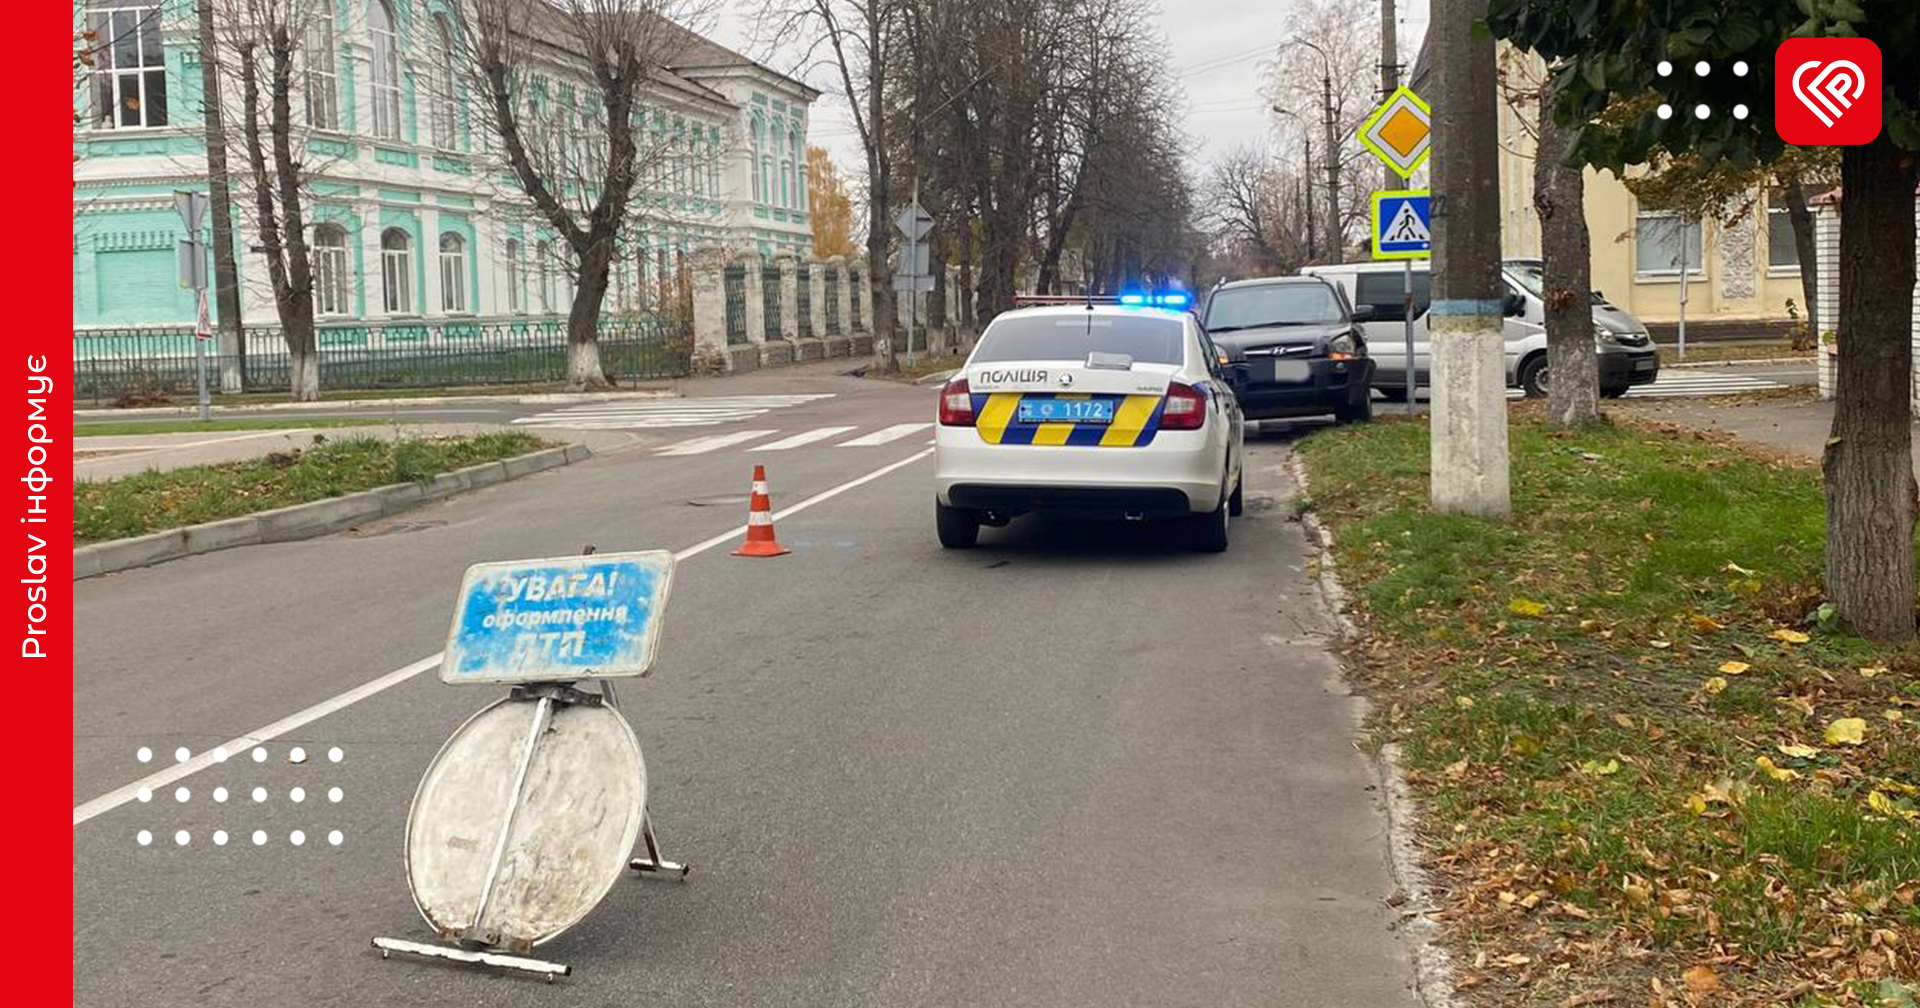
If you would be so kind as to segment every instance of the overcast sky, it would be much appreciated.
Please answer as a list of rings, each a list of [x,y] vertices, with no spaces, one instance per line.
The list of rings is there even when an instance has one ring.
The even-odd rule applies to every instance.
[[[1157,22],[1167,41],[1169,70],[1186,93],[1185,130],[1193,141],[1193,174],[1197,177],[1208,157],[1238,140],[1265,138],[1271,117],[1260,97],[1260,74],[1272,48],[1292,34],[1289,22],[1296,0],[1160,0]],[[858,174],[863,161],[846,106],[824,73],[808,82],[827,93],[814,107],[808,141],[826,147],[843,172]],[[751,11],[765,4],[730,4],[711,31],[716,40],[760,59],[766,55],[750,45]],[[1398,0],[1400,60],[1409,65],[1427,26],[1428,0]],[[774,61],[777,69],[788,70],[793,57]]]

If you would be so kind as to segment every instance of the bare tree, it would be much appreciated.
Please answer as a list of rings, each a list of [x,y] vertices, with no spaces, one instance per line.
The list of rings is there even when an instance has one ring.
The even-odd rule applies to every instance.
[[[472,94],[481,128],[495,141],[488,149],[518,186],[504,205],[525,204],[529,216],[557,236],[559,263],[574,279],[567,325],[567,387],[574,389],[604,388],[608,384],[599,356],[598,334],[614,265],[637,219],[672,214],[668,201],[639,199],[643,178],[678,178],[698,186],[723,150],[668,130],[647,130],[644,104],[698,41],[689,29],[710,7],[701,0],[471,0],[459,7],[458,31],[439,45],[450,55],[441,90]]]
[[[1281,182],[1267,150],[1251,145],[1238,145],[1217,158],[1209,168],[1203,188],[1205,207],[1202,221],[1216,237],[1251,254],[1257,271],[1265,273],[1281,270],[1284,258],[1279,246],[1281,219],[1285,215]]]

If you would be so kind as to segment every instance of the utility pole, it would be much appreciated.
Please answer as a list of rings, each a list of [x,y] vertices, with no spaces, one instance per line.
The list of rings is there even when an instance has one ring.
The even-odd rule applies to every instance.
[[[245,343],[234,249],[232,206],[228,182],[228,166],[212,0],[197,0],[198,28],[209,189],[212,217],[215,296],[219,331],[221,391],[233,393],[246,391]]]
[[[1492,37],[1474,30],[1486,17],[1488,0],[1434,0],[1431,28],[1436,84],[1433,121],[1433,298],[1430,309],[1432,352],[1430,491],[1434,511],[1496,517],[1510,514],[1509,454],[1503,354],[1504,292],[1500,260],[1495,53]]]
[[[1397,32],[1395,0],[1381,0],[1381,100],[1385,101],[1398,87]],[[1391,167],[1384,167],[1382,189],[1396,190],[1403,183]]]
[[[1331,262],[1338,263],[1344,256],[1339,214],[1339,148],[1332,90],[1330,58],[1326,63],[1323,79],[1323,94],[1325,137],[1325,169],[1327,173],[1326,196],[1328,246],[1332,253]],[[1327,56],[1322,52],[1323,60]]]
[[[1316,248],[1315,215],[1312,208],[1313,200],[1313,145],[1310,137],[1306,137],[1304,141],[1305,149],[1305,205],[1303,215],[1306,221],[1307,260],[1311,263],[1315,257]]]

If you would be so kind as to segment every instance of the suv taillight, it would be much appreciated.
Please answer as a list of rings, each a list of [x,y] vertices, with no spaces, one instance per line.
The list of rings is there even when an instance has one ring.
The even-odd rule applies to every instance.
[[[1167,387],[1160,425],[1163,430],[1198,430],[1204,425],[1206,414],[1205,395],[1199,389],[1183,383],[1171,382]]]
[[[939,395],[938,422],[944,426],[974,426],[975,421],[968,382],[964,377],[956,377],[945,384]]]

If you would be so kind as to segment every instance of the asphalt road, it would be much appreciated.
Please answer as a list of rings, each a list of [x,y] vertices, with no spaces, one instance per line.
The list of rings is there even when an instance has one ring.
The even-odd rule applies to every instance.
[[[74,827],[74,1004],[87,1006],[556,1005],[1412,1006],[1404,948],[1392,927],[1382,825],[1356,740],[1354,702],[1340,691],[1301,528],[1284,516],[1286,433],[1264,435],[1252,446],[1248,510],[1226,555],[1191,554],[1164,528],[1016,522],[969,552],[943,552],[934,540],[924,435],[861,448],[824,443],[756,456],[743,447],[667,457],[658,448],[717,428],[650,433],[632,447],[325,539],[233,550],[76,583],[75,806],[153,773],[182,745],[200,753],[439,651],[462,569],[476,561],[635,548],[685,549],[741,525],[750,464],[766,461],[778,509],[904,461],[905,465],[778,521],[786,558],[734,559],[729,541],[680,563],[656,673],[621,690],[649,763],[652,805],[668,855],[695,865],[687,882],[625,878],[582,924],[536,951],[576,970],[552,987],[527,977],[377,955],[371,936],[429,938],[408,894],[401,851],[406,812],[418,779],[442,741],[501,690],[444,685],[428,670],[270,742],[264,764],[240,755]],[[780,411],[777,427],[876,426],[925,418],[928,390],[811,376],[784,386],[836,396]]]

